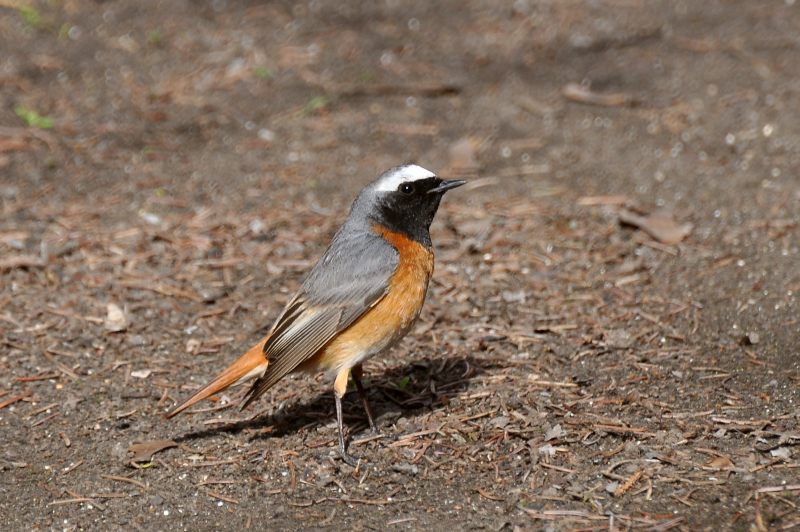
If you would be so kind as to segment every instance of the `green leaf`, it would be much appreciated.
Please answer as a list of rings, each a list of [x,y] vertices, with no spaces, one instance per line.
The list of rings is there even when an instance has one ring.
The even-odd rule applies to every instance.
[[[320,95],[312,98],[305,106],[304,110],[306,113],[310,113],[326,108],[330,103],[330,98],[324,95]]]
[[[404,377],[398,381],[397,386],[399,390],[404,391],[410,382],[410,376],[406,376]]]
[[[14,109],[17,116],[23,120],[29,127],[33,127],[41,129],[49,129],[53,127],[53,121],[50,117],[43,116],[34,110],[28,108],[22,104],[18,104]]]
[[[270,79],[274,76],[272,72],[267,66],[257,66],[254,70],[254,74],[261,79]]]
[[[43,22],[42,17],[38,10],[34,7],[29,5],[23,5],[18,7],[18,11],[24,22],[28,25],[34,28],[39,29],[43,27]]]
[[[147,41],[150,45],[158,47],[162,45],[164,38],[163,34],[160,29],[154,29],[148,33],[147,37]]]

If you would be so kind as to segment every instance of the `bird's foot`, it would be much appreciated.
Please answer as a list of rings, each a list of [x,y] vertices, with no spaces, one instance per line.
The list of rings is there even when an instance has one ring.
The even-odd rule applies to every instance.
[[[353,467],[357,467],[362,460],[353,456],[343,450],[340,450],[340,455],[343,461],[347,464]]]

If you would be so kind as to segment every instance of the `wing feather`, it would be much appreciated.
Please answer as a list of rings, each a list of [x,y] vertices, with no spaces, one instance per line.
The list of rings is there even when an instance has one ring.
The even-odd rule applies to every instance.
[[[381,237],[371,231],[346,231],[342,229],[336,236],[328,249],[306,278],[300,291],[288,304],[274,326],[270,337],[262,349],[269,363],[266,373],[254,382],[241,405],[243,409],[287,374],[312,357],[340,332],[348,327],[385,296],[399,261],[398,252]]]

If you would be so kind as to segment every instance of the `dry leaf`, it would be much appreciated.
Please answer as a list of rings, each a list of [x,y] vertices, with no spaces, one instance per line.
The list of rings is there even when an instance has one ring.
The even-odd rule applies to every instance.
[[[128,451],[134,454],[131,460],[134,462],[149,462],[152,458],[153,455],[163,450],[177,446],[177,443],[171,440],[151,440],[153,441],[139,442],[135,442],[129,446]]]
[[[723,456],[717,456],[712,459],[706,466],[713,469],[726,470],[735,468],[734,463],[733,463],[730,458]]]
[[[789,460],[792,456],[791,450],[787,447],[782,447],[771,450],[770,453],[773,457],[779,458],[785,460]]]
[[[112,332],[121,332],[127,330],[128,322],[126,315],[120,307],[113,303],[109,303],[107,306],[107,316],[104,321],[104,326],[107,331]]]
[[[545,445],[538,448],[539,455],[540,454],[545,455],[551,457],[555,456],[556,452],[557,452],[556,448],[549,444],[545,444]]]
[[[645,216],[640,215],[628,210],[624,210],[619,213],[620,221],[624,224],[631,225],[640,229],[655,239],[662,243],[670,245],[679,243],[690,233],[693,227],[692,223],[687,223],[681,224],[674,220],[671,214],[663,211],[659,211]]]
[[[549,441],[561,438],[567,435],[566,431],[562,428],[560,424],[556,424],[556,425],[546,432],[545,441]]]
[[[509,424],[510,419],[506,416],[498,416],[491,421],[492,425],[498,428],[503,429]]]

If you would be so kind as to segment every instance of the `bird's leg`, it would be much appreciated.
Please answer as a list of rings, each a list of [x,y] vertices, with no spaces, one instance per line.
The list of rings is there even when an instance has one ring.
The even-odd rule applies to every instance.
[[[358,392],[363,404],[372,433],[378,433],[378,428],[375,422],[372,410],[369,403],[366,391],[362,384],[361,380],[363,376],[363,368],[361,364],[352,367],[352,376]]]
[[[349,465],[356,467],[359,461],[347,453],[345,444],[342,405],[342,399],[346,392],[348,380],[350,372],[350,368],[345,368],[340,371],[335,380],[334,385],[334,391],[338,430],[339,451],[343,461]]]

